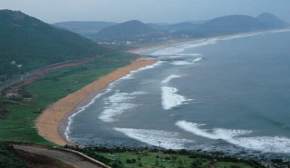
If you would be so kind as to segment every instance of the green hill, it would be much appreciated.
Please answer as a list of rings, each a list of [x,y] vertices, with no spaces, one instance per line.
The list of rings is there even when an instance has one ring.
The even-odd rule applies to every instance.
[[[101,40],[108,41],[112,41],[116,40],[117,41],[136,40],[146,38],[150,38],[159,34],[159,32],[153,28],[137,20],[131,20],[133,21],[129,21],[111,26],[103,29],[99,31],[96,35],[96,39],[99,41]]]
[[[0,10],[0,82],[14,75],[29,71],[47,65],[69,60],[80,59],[84,57],[90,57],[95,56],[104,52],[104,50],[93,42],[78,35],[65,30],[59,29],[30,16],[18,11],[4,10]]]

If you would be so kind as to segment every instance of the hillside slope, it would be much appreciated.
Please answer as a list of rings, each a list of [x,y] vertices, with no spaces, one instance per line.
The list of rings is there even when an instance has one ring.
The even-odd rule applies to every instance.
[[[183,27],[179,26],[179,30],[174,33],[176,34],[186,34],[193,37],[205,37],[221,35],[227,34],[240,33],[258,31],[274,29],[284,28],[288,26],[288,24],[280,19],[274,15],[266,13],[262,14],[257,17],[255,17],[244,15],[231,15],[220,17],[215,18],[204,23],[198,25]]]
[[[25,72],[47,65],[74,59],[79,59],[85,57],[91,57],[104,52],[104,50],[91,41],[80,36],[74,33],[68,32],[68,31],[52,27],[52,26],[18,11],[0,10],[0,51],[0,81],[12,76],[13,75]]]
[[[131,20],[133,21],[130,21],[122,23],[105,28],[98,33],[95,36],[97,40],[103,40],[107,41],[120,40],[118,41],[127,40],[135,40],[139,38],[147,38],[158,34],[157,30],[141,22],[136,20]]]

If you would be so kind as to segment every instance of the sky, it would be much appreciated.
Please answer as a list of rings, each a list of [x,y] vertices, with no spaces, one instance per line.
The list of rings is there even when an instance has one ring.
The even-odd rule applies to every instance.
[[[112,21],[119,22],[136,19],[146,22],[179,22],[186,21],[203,20],[225,15],[234,14],[243,14],[255,16],[263,12],[269,12],[274,14],[285,20],[290,22],[290,0],[0,0],[0,9],[4,9],[19,10],[25,13],[43,20],[47,22],[52,23],[63,21]]]

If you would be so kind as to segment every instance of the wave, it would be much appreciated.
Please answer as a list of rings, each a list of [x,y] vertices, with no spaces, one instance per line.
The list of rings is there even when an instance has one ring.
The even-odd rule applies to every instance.
[[[182,105],[187,102],[191,101],[193,99],[188,99],[185,97],[181,95],[177,94],[178,90],[177,88],[165,86],[163,86],[161,87],[162,93],[162,105],[164,110],[169,110],[175,107]]]
[[[168,59],[166,60],[171,59],[177,59],[188,58],[201,56],[203,54],[197,53],[170,53],[172,54],[164,55],[166,54],[161,55],[157,55],[160,56],[157,58],[162,59]]]
[[[162,65],[163,61],[157,61],[157,62],[151,65],[146,66],[137,70],[132,71],[128,74],[117,80],[109,84],[109,85],[106,89],[99,93],[88,102],[87,104],[76,109],[76,112],[69,116],[68,118],[66,127],[64,131],[64,135],[67,140],[70,141],[71,127],[73,123],[75,117],[77,116],[84,111],[93,104],[95,103],[95,101],[104,95],[112,91],[113,87],[119,83],[120,81],[125,80],[132,79],[134,75],[138,73],[139,72],[150,69],[152,69],[158,66]]]
[[[194,48],[204,46],[216,44],[216,43],[218,39],[216,38],[210,38],[212,39],[207,39],[197,40],[189,42],[179,45],[172,47],[171,47],[160,49],[150,54],[152,56],[200,56],[200,54],[196,53],[182,53],[187,49]]]
[[[137,97],[135,96],[147,94],[143,92],[124,93],[126,92],[115,91],[117,92],[105,99],[105,104],[104,111],[100,114],[99,119],[105,122],[113,122],[117,120],[116,117],[133,108],[137,107],[137,105],[129,102],[132,102],[130,101],[136,98]]]
[[[157,61],[157,62],[151,65],[146,66],[138,69],[136,70],[131,71],[130,73],[124,76],[118,80],[113,83],[115,83],[125,79],[133,79],[133,76],[142,71],[155,68],[161,65],[162,65],[163,61]]]
[[[188,61],[175,61],[171,63],[172,65],[179,66],[188,65],[192,65],[192,63]]]
[[[194,59],[193,62],[196,63],[197,63],[203,60],[203,57],[198,57]]]
[[[150,54],[152,56],[173,56],[179,53],[181,53],[185,50],[181,47],[178,46],[174,47],[169,47],[157,50]]]
[[[114,128],[114,130],[115,130],[122,133],[131,138],[149,145],[160,147],[167,149],[184,149],[186,144],[190,143],[194,142],[191,140],[180,138],[179,134],[176,132],[169,132],[161,130],[138,129],[129,128]]]
[[[232,130],[228,129],[216,128],[211,130],[200,128],[205,125],[202,125],[195,123],[184,121],[179,121],[175,124],[182,129],[195,135],[210,139],[216,140],[220,139],[232,144],[248,149],[264,152],[269,153],[290,153],[290,140],[289,138],[274,136],[275,137],[265,136],[260,136],[252,137],[248,136],[254,131],[248,130]],[[243,137],[242,138],[243,135],[248,135]]]
[[[166,78],[160,83],[165,84],[166,84],[173,80],[174,79],[182,77],[179,75],[172,74],[174,75],[171,75]]]
[[[180,60],[174,61],[170,64],[178,66],[187,65],[192,65],[198,63],[204,59],[203,57],[196,57],[198,58],[194,58],[193,60],[187,60],[189,59],[184,60]]]
[[[74,113],[68,117],[68,119],[66,127],[64,133],[65,138],[70,141],[70,136],[69,136],[71,132],[71,127],[73,123],[75,117],[84,111],[93,104],[94,104],[97,99],[106,94],[112,90],[112,86],[114,85],[110,85],[106,90],[101,93],[97,94],[90,102],[85,105],[80,107],[75,111],[78,111]]]

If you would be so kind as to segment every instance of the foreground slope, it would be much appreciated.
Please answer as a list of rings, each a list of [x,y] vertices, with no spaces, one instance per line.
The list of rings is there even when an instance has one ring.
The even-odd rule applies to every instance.
[[[0,51],[0,81],[12,76],[13,75],[25,72],[47,65],[74,59],[80,59],[84,57],[91,57],[102,53],[103,49],[99,47],[94,43],[76,34],[53,27],[37,19],[18,11],[0,10]]]
[[[14,76],[28,72],[38,72],[44,70],[39,73],[35,73],[37,77],[26,83],[27,76],[31,76],[33,73],[25,76],[24,80],[20,81],[14,78],[19,84],[13,85],[6,89],[1,91],[0,98],[0,141],[14,141],[38,143],[43,143],[47,144],[48,142],[38,135],[34,123],[36,119],[42,111],[51,104],[71,93],[85,86],[100,77],[111,72],[117,68],[121,67],[130,63],[136,57],[131,54],[101,48],[94,43],[73,33],[55,28],[39,20],[19,12],[7,10],[1,10],[0,13],[0,75],[3,81]],[[77,60],[75,64],[69,60]],[[2,87],[0,79],[0,89]]]

